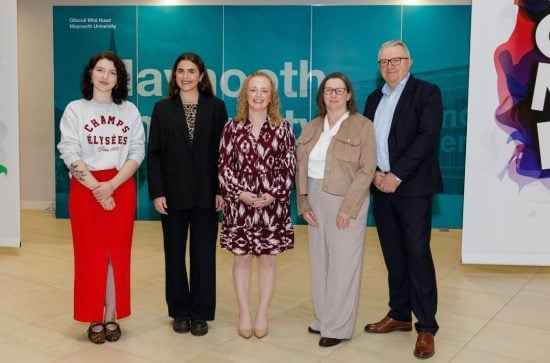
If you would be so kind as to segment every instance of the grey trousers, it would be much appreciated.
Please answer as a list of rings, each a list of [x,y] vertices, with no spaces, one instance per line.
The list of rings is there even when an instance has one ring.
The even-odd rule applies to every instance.
[[[342,339],[352,339],[357,318],[362,272],[362,266],[364,250],[364,240],[369,199],[366,199],[356,219],[352,219],[348,228],[341,230],[336,227],[336,219],[343,197],[329,194],[322,191],[322,180],[308,178],[308,200],[317,219],[318,227],[308,227],[309,244],[312,278],[313,302],[316,320],[311,324],[312,329],[320,330],[321,336]]]

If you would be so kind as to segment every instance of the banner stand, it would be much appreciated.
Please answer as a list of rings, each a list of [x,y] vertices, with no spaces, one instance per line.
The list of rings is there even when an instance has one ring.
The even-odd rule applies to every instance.
[[[0,247],[20,247],[20,189],[19,166],[18,92],[17,33],[17,0],[5,0],[0,3],[0,79],[2,79],[2,87],[0,87]]]

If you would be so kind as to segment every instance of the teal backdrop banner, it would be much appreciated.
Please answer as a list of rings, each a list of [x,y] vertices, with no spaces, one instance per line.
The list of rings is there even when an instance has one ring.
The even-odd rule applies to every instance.
[[[103,50],[114,50],[125,62],[131,76],[131,101],[138,106],[147,132],[154,103],[166,96],[172,65],[177,56],[184,51],[194,51],[204,59],[217,96],[225,100],[230,118],[235,114],[236,99],[243,80],[249,73],[260,69],[269,73],[277,83],[282,106],[282,114],[292,125],[297,138],[304,124],[315,117],[315,96],[319,82],[332,71],[344,71],[353,82],[359,110],[363,110],[365,97],[382,83],[377,66],[377,54],[380,44],[389,39],[403,39],[409,46],[413,60],[412,74],[437,84],[442,89],[444,105],[444,123],[439,152],[446,191],[435,198],[433,227],[461,228],[462,217],[471,6],[378,6],[370,5],[348,6],[187,6],[174,6],[53,6],[55,142],[59,142],[59,122],[64,109],[69,101],[80,98],[79,85],[82,69],[92,55]],[[56,149],[56,216],[67,218],[68,172]],[[137,172],[138,196],[137,220],[159,219],[148,197],[145,161]],[[297,224],[304,221],[296,215],[295,197],[293,192],[292,203],[292,218]]]

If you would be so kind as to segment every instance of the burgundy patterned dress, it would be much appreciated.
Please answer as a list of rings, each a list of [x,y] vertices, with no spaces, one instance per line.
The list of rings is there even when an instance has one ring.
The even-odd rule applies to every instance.
[[[261,128],[258,140],[252,135],[252,124],[248,121],[243,124],[232,120],[226,124],[222,135],[218,168],[218,174],[222,194],[225,200],[220,241],[222,247],[237,255],[251,254],[255,255],[279,253],[294,247],[294,233],[290,218],[290,194],[295,172],[296,161],[295,154],[295,140],[288,122],[284,120],[279,127],[272,126],[266,121]],[[276,198],[275,202],[263,208],[250,207],[239,200],[239,195],[243,190],[259,194],[268,193]]]

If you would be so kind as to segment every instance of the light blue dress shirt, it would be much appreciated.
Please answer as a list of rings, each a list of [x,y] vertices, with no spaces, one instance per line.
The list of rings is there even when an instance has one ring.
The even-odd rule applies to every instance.
[[[377,148],[377,164],[379,169],[384,172],[390,172],[390,166],[388,146],[388,138],[392,122],[395,109],[404,88],[409,78],[410,74],[406,74],[408,75],[400,82],[396,86],[394,90],[391,90],[387,83],[383,86],[382,91],[383,95],[376,110],[374,118],[374,125]]]

